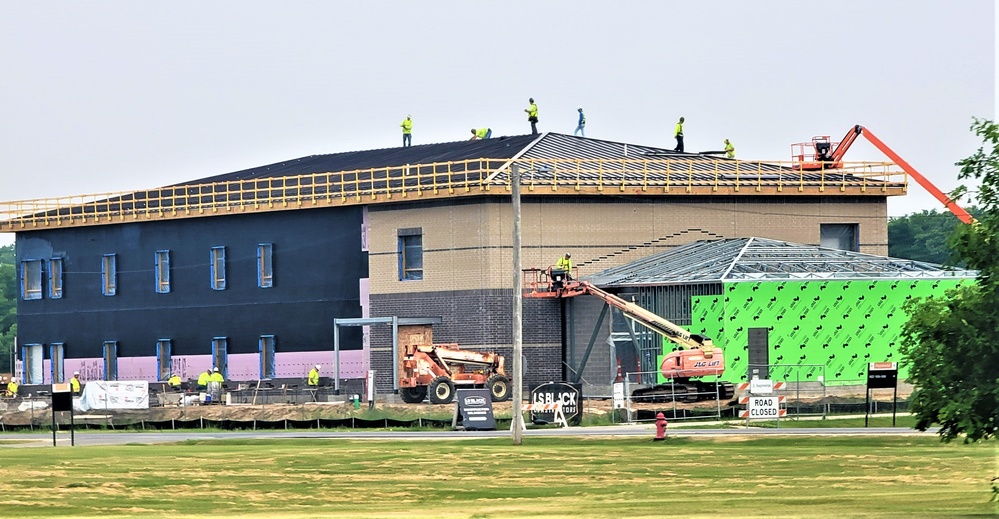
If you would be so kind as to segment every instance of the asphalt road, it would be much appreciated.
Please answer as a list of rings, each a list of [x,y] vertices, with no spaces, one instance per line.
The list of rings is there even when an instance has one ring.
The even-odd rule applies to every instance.
[[[179,442],[188,440],[225,439],[314,439],[423,440],[493,438],[511,437],[511,432],[506,430],[490,431],[356,431],[342,432],[300,431],[276,431],[203,432],[185,430],[172,432],[76,432],[75,437],[75,446],[97,446],[135,444],[157,444]],[[936,435],[934,431],[922,432],[899,427],[863,428],[794,428],[776,429],[752,427],[748,428],[696,429],[670,428],[667,436],[678,437],[726,436],[841,436],[848,435],[861,436]],[[650,424],[627,425],[529,430],[523,433],[523,438],[538,437],[647,437],[651,440],[655,435],[655,426]],[[52,445],[52,433],[13,433],[0,435],[0,448],[43,447]],[[58,432],[57,446],[70,446],[70,436],[68,432]]]

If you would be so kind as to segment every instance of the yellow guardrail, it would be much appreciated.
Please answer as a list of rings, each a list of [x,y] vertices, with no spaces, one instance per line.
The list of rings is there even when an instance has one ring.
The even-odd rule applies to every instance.
[[[221,182],[189,184],[123,192],[111,192],[17,201],[0,202],[0,233],[63,226],[97,225],[132,221],[193,217],[240,212],[268,211],[337,205],[389,202],[421,197],[443,197],[473,194],[506,194],[510,189],[510,166],[520,166],[522,187],[528,192],[540,189],[567,194],[599,194],[608,189],[615,193],[647,194],[826,193],[894,195],[906,193],[908,177],[895,164],[886,162],[843,162],[840,168],[811,171],[796,170],[791,162],[736,161],[701,157],[696,159],[662,158],[622,159],[473,159]]]

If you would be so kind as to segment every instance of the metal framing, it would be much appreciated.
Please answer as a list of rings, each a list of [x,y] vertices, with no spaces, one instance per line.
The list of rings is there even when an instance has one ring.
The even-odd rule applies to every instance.
[[[605,288],[644,287],[769,280],[890,279],[930,279],[975,277],[977,272],[911,260],[901,259],[754,237],[736,239],[704,240],[688,244],[618,267],[607,270],[586,278],[596,285]]]

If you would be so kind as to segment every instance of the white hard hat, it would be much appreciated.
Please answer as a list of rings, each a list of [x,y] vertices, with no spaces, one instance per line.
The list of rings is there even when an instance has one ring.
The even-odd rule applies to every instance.
[[[215,372],[219,372],[219,370],[216,366],[213,370]]]
[[[319,370],[320,368],[321,370],[321,365],[317,364],[316,366],[315,364],[315,369]]]
[[[74,374],[75,375],[79,375],[80,373],[79,371],[75,371]]]

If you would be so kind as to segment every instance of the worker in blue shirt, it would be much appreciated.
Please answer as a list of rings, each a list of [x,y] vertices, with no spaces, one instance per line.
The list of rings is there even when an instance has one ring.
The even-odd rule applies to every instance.
[[[577,110],[579,114],[578,124],[574,132],[574,136],[578,134],[585,138],[585,129],[586,119],[582,108],[580,106]]]

